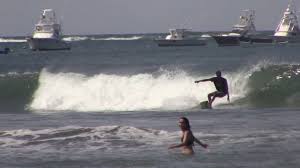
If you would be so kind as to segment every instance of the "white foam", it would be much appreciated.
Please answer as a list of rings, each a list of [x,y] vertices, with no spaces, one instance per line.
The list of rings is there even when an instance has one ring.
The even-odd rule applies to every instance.
[[[119,147],[123,147],[129,144],[125,142],[138,142],[142,146],[146,144],[161,145],[167,142],[173,134],[163,130],[159,130],[140,128],[128,126],[101,126],[93,128],[91,127],[84,127],[68,126],[66,127],[45,129],[41,130],[34,130],[24,129],[7,131],[1,132],[3,133],[0,137],[0,146],[5,147],[11,146],[20,147],[28,147],[31,149],[38,149],[46,147],[50,147],[52,145],[56,146],[59,143],[64,144],[65,140],[66,141],[72,140],[76,144],[80,144],[90,146],[95,146],[101,148]],[[73,142],[68,145],[72,146]],[[132,147],[136,147],[134,144]],[[116,140],[120,142],[116,142]]]
[[[82,41],[90,39],[88,37],[76,36],[72,36],[70,37],[64,37],[63,40],[66,41],[71,41],[69,42],[76,41]]]
[[[76,111],[127,111],[150,110],[179,110],[188,109],[198,105],[200,101],[207,100],[207,94],[215,90],[214,85],[209,82],[198,84],[194,84],[194,80],[206,78],[205,76],[197,78],[191,77],[183,71],[171,72],[165,71],[156,77],[151,74],[138,74],[129,76],[115,75],[100,74],[93,76],[88,76],[72,73],[61,73],[55,74],[47,72],[47,70],[43,70],[40,75],[39,81],[40,85],[34,96],[33,101],[29,107],[34,110],[61,111],[69,110]],[[243,96],[245,89],[241,88],[246,86],[245,74],[225,75],[229,80],[231,95],[232,99]],[[216,103],[226,102],[226,100],[216,100]]]
[[[212,36],[208,34],[204,34],[202,35],[201,36],[201,37],[206,38],[211,38]]]
[[[28,76],[29,75],[35,75],[39,73],[37,72],[25,72],[21,73],[17,72],[7,72],[9,73],[5,73],[1,74],[0,72],[0,77],[18,77],[26,75]]]
[[[97,40],[95,41],[100,40],[98,41],[103,40],[138,40],[144,37],[142,36],[134,36],[130,37],[115,37],[101,38],[91,38],[91,40]]]
[[[22,43],[26,42],[26,39],[19,39],[5,38],[0,38],[0,43]]]

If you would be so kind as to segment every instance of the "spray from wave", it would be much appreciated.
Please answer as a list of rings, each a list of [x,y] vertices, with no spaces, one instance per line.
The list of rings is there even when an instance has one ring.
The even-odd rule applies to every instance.
[[[210,83],[202,83],[200,86],[194,83],[195,80],[201,78],[208,78],[204,76],[200,77],[193,77],[181,70],[171,72],[162,70],[158,75],[148,74],[139,74],[128,76],[100,74],[92,76],[88,76],[72,73],[62,73],[54,74],[43,70],[40,75],[39,80],[40,85],[34,96],[33,101],[29,107],[34,110],[81,111],[128,111],[151,110],[180,110],[189,109],[198,105],[200,101],[207,100],[207,93],[214,91],[214,86]],[[245,75],[236,74],[227,77],[234,80],[230,80],[231,94],[233,98],[242,96],[243,92],[234,89],[237,84],[242,86],[241,82],[247,83],[245,80],[235,79],[243,76]],[[217,100],[217,103],[221,103],[226,100]]]

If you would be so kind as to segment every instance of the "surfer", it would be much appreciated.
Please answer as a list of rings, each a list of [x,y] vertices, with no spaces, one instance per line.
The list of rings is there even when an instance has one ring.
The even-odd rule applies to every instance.
[[[182,153],[188,155],[193,155],[194,153],[193,147],[195,142],[204,148],[207,148],[208,146],[208,145],[203,143],[195,137],[194,136],[191,130],[190,123],[189,125],[189,121],[186,117],[182,117],[179,119],[179,123],[178,123],[181,130],[182,131],[181,142],[180,144],[175,144],[170,146],[169,149],[180,148],[182,149]]]
[[[195,83],[210,81],[213,82],[217,91],[213,92],[208,94],[208,105],[211,109],[212,105],[212,104],[216,97],[217,97],[221,98],[227,95],[227,100],[230,101],[230,98],[228,88],[228,84],[226,79],[222,77],[221,72],[219,69],[217,72],[216,70],[216,77],[211,77],[213,78],[206,79],[195,81]]]

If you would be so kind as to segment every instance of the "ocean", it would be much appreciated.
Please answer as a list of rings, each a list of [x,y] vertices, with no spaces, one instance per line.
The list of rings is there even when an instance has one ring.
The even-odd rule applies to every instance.
[[[207,46],[191,47],[158,47],[153,40],[165,34],[128,34],[124,35],[108,35],[70,36],[63,39],[72,43],[72,49],[68,51],[30,51],[24,37],[12,37],[0,38],[0,48],[9,47],[13,52],[0,55],[0,168],[38,168],[42,167],[87,168],[107,167],[111,168],[198,167],[213,168],[300,168],[300,112],[300,57],[299,52],[300,44],[245,44],[233,47],[220,47],[209,37]],[[195,156],[183,156],[178,149],[168,150],[169,145],[180,142],[180,131],[177,120],[182,116],[189,118],[194,135],[209,146],[207,150],[195,145]],[[227,102],[226,98],[216,100],[211,110],[199,108],[199,103],[207,99],[207,94],[215,90],[212,82],[194,84],[195,80],[213,77],[217,70],[221,70],[224,77],[228,79],[231,101]]]

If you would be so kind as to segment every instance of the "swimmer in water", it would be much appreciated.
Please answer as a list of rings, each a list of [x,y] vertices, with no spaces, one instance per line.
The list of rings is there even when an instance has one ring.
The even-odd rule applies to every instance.
[[[204,148],[207,148],[208,146],[208,145],[203,143],[195,137],[194,136],[192,132],[190,127],[189,120],[185,117],[181,117],[179,120],[179,127],[181,128],[182,134],[181,139],[181,143],[179,144],[175,144],[170,146],[169,149],[180,148],[182,149],[182,153],[188,155],[193,155],[194,153],[193,147],[195,142]]]

